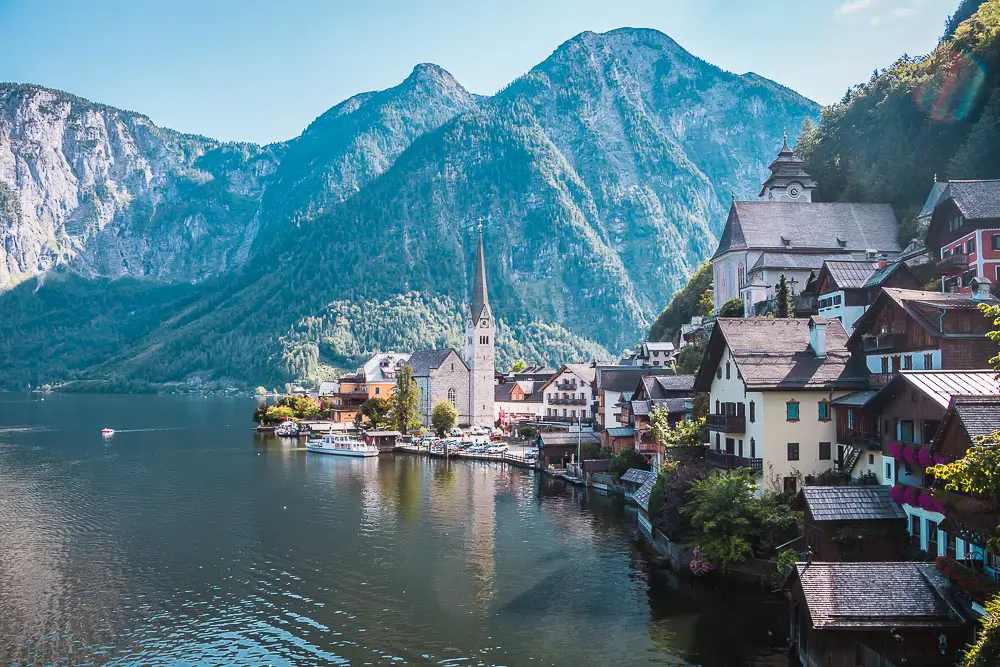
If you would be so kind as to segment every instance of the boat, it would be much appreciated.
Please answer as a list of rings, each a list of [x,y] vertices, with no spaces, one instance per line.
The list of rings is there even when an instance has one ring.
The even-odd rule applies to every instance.
[[[115,432],[114,429],[108,428],[103,428],[101,432],[103,437],[107,438],[110,437],[114,436]]]
[[[351,436],[340,434],[325,434],[320,439],[307,441],[306,448],[308,452],[353,457],[375,457],[379,455],[379,449],[372,445],[367,444],[358,439]]]
[[[279,437],[296,437],[299,433],[299,429],[297,424],[292,421],[286,421],[277,425],[274,430],[274,434]]]

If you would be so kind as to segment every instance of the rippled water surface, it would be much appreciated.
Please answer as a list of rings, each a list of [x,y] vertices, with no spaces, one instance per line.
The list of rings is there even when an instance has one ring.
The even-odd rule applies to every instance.
[[[632,540],[635,517],[620,502],[537,478],[535,473],[491,463],[433,461],[402,454],[361,461],[306,454],[292,444],[257,437],[249,426],[252,401],[201,397],[37,396],[0,394],[0,665],[338,665],[342,664],[573,665],[645,664],[770,667],[784,664],[782,604],[693,587],[652,570]],[[120,430],[109,442],[99,436],[103,425]]]

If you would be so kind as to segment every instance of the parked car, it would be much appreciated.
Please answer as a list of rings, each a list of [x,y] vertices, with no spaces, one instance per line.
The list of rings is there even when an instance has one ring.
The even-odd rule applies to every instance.
[[[508,447],[505,445],[494,445],[489,447],[486,451],[490,454],[502,454],[508,451]]]

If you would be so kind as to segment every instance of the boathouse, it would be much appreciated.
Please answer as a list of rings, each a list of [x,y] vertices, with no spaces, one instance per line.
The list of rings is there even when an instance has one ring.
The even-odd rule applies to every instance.
[[[599,444],[600,440],[597,434],[589,431],[577,432],[559,431],[561,432],[548,432],[539,434],[539,461],[544,469],[565,469],[568,463],[575,459],[579,445],[591,443]]]
[[[899,561],[907,538],[905,513],[891,497],[889,487],[883,486],[805,486],[800,493],[797,502],[799,508],[804,510],[804,523],[803,534],[805,546],[817,561]]]
[[[889,563],[862,562],[852,563],[813,562],[796,564],[784,586],[790,605],[791,647],[804,667],[934,667],[959,663],[960,651],[973,639],[974,615],[967,603],[955,593],[949,581],[930,563],[903,562]]]
[[[391,452],[395,447],[399,438],[402,434],[397,431],[378,430],[374,431],[370,431],[365,434],[365,439],[366,443],[374,445],[382,452]]]

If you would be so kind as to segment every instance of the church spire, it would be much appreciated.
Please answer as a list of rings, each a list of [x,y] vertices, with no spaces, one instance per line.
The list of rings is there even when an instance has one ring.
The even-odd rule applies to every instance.
[[[487,284],[484,257],[483,234],[483,226],[481,218],[478,227],[478,243],[477,260],[475,272],[471,302],[471,314],[473,318],[479,318],[482,313],[484,308],[488,307],[489,301],[488,302]]]

